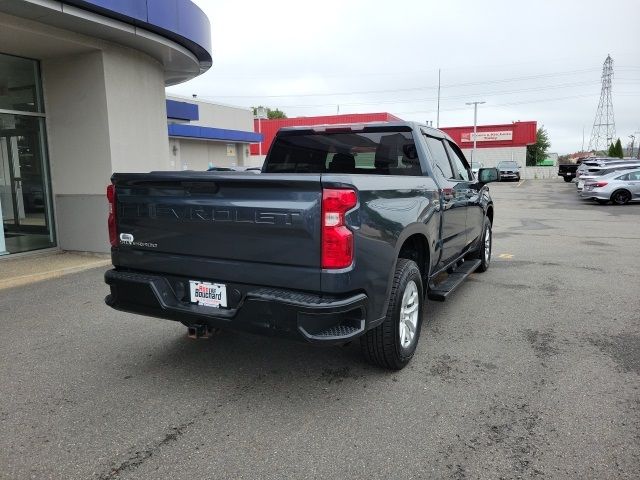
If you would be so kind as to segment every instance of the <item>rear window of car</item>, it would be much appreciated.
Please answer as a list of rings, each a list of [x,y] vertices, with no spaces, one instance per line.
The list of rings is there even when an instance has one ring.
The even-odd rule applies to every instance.
[[[365,131],[355,131],[317,132],[311,131],[289,132],[277,136],[269,153],[264,173],[330,173],[396,175],[423,175],[418,157],[412,132],[405,129],[394,130],[387,128],[385,129],[365,129]]]
[[[505,162],[500,162],[498,165],[499,168],[518,168],[518,164],[515,162],[507,161]]]

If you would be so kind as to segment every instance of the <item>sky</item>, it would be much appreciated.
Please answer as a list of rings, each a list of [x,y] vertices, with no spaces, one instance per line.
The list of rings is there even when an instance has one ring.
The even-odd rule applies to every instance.
[[[473,108],[465,102],[484,101],[478,108],[478,125],[534,120],[546,129],[552,144],[550,151],[562,154],[579,151],[588,146],[600,94],[602,67],[608,53],[614,59],[613,102],[617,135],[625,146],[634,132],[640,144],[640,0],[554,0],[521,1],[425,0],[366,1],[354,0],[311,2],[277,0],[265,1],[194,0],[212,21],[213,67],[199,78],[168,88],[168,92],[244,107],[262,105],[282,110],[290,117],[348,113],[389,112],[405,120],[437,122],[437,98],[438,70],[441,76],[440,127],[473,125]]]

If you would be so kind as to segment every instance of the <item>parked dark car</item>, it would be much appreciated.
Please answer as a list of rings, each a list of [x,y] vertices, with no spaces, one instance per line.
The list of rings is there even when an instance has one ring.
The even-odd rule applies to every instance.
[[[487,183],[498,179],[497,169],[480,169],[475,180],[460,148],[446,134],[433,128],[407,122],[280,129],[269,152],[261,174],[189,172],[115,173],[107,192],[110,203],[109,230],[114,268],[104,276],[111,289],[105,303],[116,309],[183,322],[192,337],[207,336],[214,327],[287,337],[318,344],[343,344],[359,338],[364,356],[372,363],[391,369],[403,368],[412,358],[420,335],[426,297],[443,301],[472,271],[485,272],[490,265],[494,209]]]
[[[571,182],[576,176],[576,172],[580,164],[576,163],[575,164],[571,163],[572,164],[562,164],[558,165],[558,176],[562,176],[565,182]]]

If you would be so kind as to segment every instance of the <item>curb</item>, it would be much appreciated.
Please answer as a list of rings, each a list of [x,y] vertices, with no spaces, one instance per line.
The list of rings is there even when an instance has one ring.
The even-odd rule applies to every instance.
[[[94,262],[88,263],[72,267],[63,268],[45,272],[14,277],[0,281],[0,290],[17,287],[49,279],[56,278],[94,268],[111,265],[111,260],[101,260]]]

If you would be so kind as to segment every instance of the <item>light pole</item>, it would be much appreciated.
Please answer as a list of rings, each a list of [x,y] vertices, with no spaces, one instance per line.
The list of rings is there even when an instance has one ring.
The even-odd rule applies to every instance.
[[[634,152],[635,135],[631,134],[633,135],[629,135],[629,138],[631,138],[631,147],[630,158],[633,158]]]
[[[258,120],[258,133],[261,134],[261,120],[267,118],[267,109],[261,106],[256,108],[256,116]],[[259,156],[262,156],[262,141],[260,141],[259,144]]]
[[[471,162],[473,163],[474,162],[476,157],[477,133],[477,107],[479,104],[483,104],[487,102],[483,101],[477,101],[475,102],[466,102],[466,105],[474,105],[474,121],[473,142],[473,146]]]

